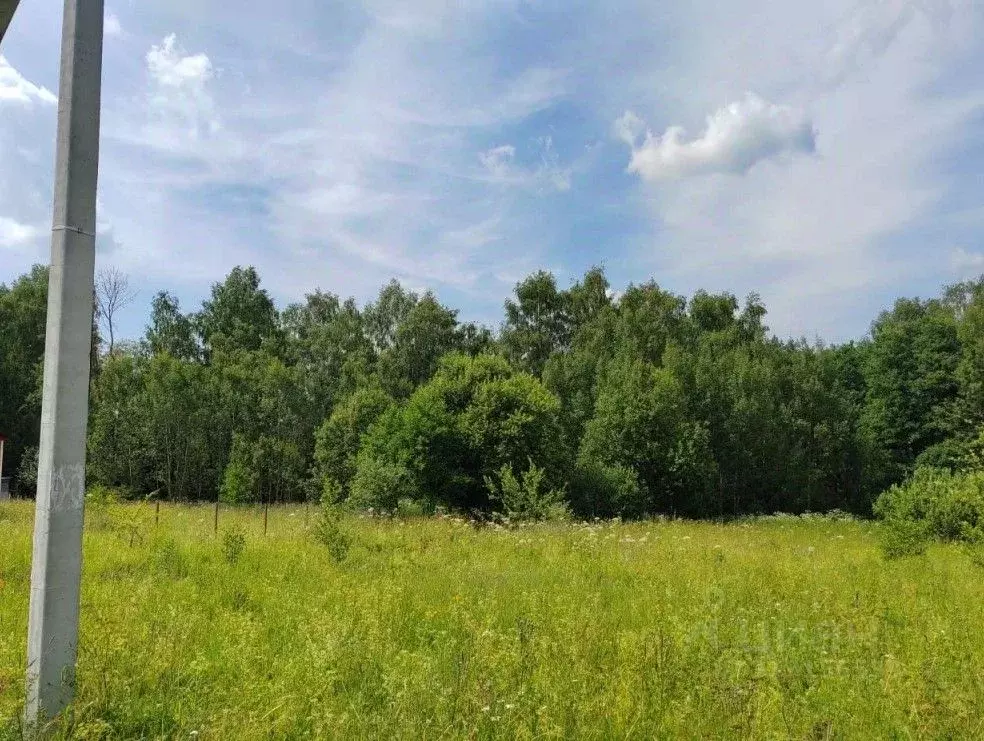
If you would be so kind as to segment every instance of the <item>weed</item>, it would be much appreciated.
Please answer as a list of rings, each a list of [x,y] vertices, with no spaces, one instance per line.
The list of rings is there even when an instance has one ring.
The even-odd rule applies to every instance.
[[[246,543],[246,534],[244,529],[239,525],[233,525],[222,532],[222,551],[224,559],[228,564],[234,564],[238,562],[245,549]]]

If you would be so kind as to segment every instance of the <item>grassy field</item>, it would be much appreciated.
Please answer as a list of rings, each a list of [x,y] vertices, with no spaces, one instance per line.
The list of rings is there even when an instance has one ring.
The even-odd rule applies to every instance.
[[[219,537],[213,536],[211,508],[164,506],[157,526],[150,505],[98,507],[87,513],[78,693],[72,724],[58,730],[70,738],[727,738],[984,738],[984,571],[956,547],[937,546],[921,557],[885,562],[877,549],[877,524],[783,517],[725,525],[686,523],[546,525],[511,530],[479,529],[457,520],[344,520],[353,545],[341,563],[309,535],[304,508],[272,509],[266,537],[261,510],[222,511]],[[26,503],[0,504],[0,736],[17,737],[23,685],[32,508]]]

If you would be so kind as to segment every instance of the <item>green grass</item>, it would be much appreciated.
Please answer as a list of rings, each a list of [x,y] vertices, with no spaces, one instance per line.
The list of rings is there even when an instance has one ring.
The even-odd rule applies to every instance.
[[[219,529],[246,532],[243,553],[213,535],[211,508],[164,505],[158,527],[150,505],[101,508],[87,513],[77,704],[57,733],[70,738],[654,738],[984,738],[984,570],[957,547],[934,546],[923,556],[886,562],[878,552],[876,524],[787,518],[724,525],[689,523],[545,525],[513,530],[476,529],[455,520],[343,520],[353,545],[341,564],[307,533],[304,508],[272,509],[266,538],[261,510],[223,511]],[[27,503],[0,504],[0,720],[0,735],[16,737],[23,692],[32,509]]]

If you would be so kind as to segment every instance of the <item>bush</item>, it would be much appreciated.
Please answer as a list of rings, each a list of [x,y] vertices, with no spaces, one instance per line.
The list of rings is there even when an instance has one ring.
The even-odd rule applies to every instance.
[[[253,453],[249,443],[243,436],[236,434],[233,438],[233,442],[229,461],[224,472],[220,490],[220,500],[225,503],[236,504],[254,501],[256,497],[257,476],[253,463]]]
[[[314,451],[315,465],[315,477],[321,480],[332,479],[339,485],[341,498],[348,497],[350,484],[356,472],[357,456],[362,438],[371,426],[394,401],[380,388],[369,387],[357,391],[340,403],[317,431]]]
[[[223,531],[222,538],[222,551],[225,561],[230,564],[237,563],[245,549],[246,541],[246,535],[244,530],[239,526],[234,526]]]
[[[578,466],[573,479],[571,501],[576,513],[584,517],[611,517],[634,508],[636,503],[647,498],[635,469],[621,465],[605,465],[590,460]]]
[[[353,539],[343,528],[341,524],[341,514],[336,504],[329,501],[323,501],[317,518],[312,529],[312,535],[315,540],[326,548],[332,561],[340,564],[347,556]]]
[[[886,527],[905,530],[907,526],[901,523],[917,523],[924,529],[926,537],[947,541],[973,541],[984,528],[984,471],[956,473],[944,469],[919,468],[906,483],[893,486],[879,497],[874,506],[875,514],[886,521]]]
[[[924,521],[919,521],[893,518],[885,522],[881,532],[880,545],[886,558],[891,559],[921,555],[926,551],[929,538],[928,529]]]
[[[485,478],[495,476],[504,465],[516,470],[531,460],[542,470],[546,490],[563,488],[566,468],[559,417],[560,403],[535,377],[514,371],[504,359],[489,354],[473,358],[451,354],[442,359],[439,371],[431,381],[417,390],[403,406],[388,409],[364,436],[351,487],[351,498],[359,505],[392,510],[401,498],[420,500],[429,508],[438,505],[457,510],[485,509],[491,504]]]
[[[401,499],[417,500],[420,496],[420,492],[416,485],[414,477],[406,467],[397,463],[388,463],[370,454],[360,455],[357,473],[352,482],[350,500],[354,505],[364,508],[372,507],[376,509],[393,510]]]
[[[96,484],[87,488],[85,496],[87,506],[96,508],[105,507],[118,503],[120,499],[119,493],[115,489],[100,484]]]
[[[427,503],[409,498],[404,497],[398,500],[396,506],[396,515],[401,518],[407,519],[424,517],[432,514],[433,510]]]
[[[18,494],[25,497],[33,497],[37,491],[38,471],[38,461],[39,450],[37,446],[29,446],[24,450],[17,473],[15,483]]]
[[[968,445],[960,440],[950,439],[930,446],[917,457],[915,463],[917,468],[934,468],[955,471],[960,470],[966,466],[968,454]]]
[[[545,472],[530,459],[528,467],[522,474],[521,480],[517,479],[510,465],[504,464],[498,472],[495,478],[486,476],[485,482],[492,499],[501,503],[505,514],[512,520],[542,520],[565,519],[569,516],[569,510],[565,502],[565,490],[549,489],[544,484]]]

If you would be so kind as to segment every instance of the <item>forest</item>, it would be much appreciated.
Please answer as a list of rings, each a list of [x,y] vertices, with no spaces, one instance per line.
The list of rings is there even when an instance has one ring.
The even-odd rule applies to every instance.
[[[430,292],[419,295],[393,280],[367,305],[318,290],[279,310],[252,267],[235,267],[196,311],[185,311],[169,292],[156,294],[143,338],[118,342],[111,321],[93,325],[87,476],[89,487],[106,487],[124,498],[241,503],[332,500],[375,511],[494,513],[537,519],[561,515],[636,518],[659,515],[714,519],[761,513],[841,510],[868,516],[879,494],[922,468],[959,470],[975,465],[984,450],[984,278],[951,286],[932,299],[902,298],[875,318],[866,337],[840,345],[781,340],[770,333],[761,299],[698,291],[687,299],[649,281],[615,292],[597,267],[566,289],[549,272],[536,272],[517,284],[498,328],[465,323]],[[10,439],[5,470],[14,476],[14,492],[29,498],[36,485],[48,270],[39,266],[0,290],[0,428]]]

